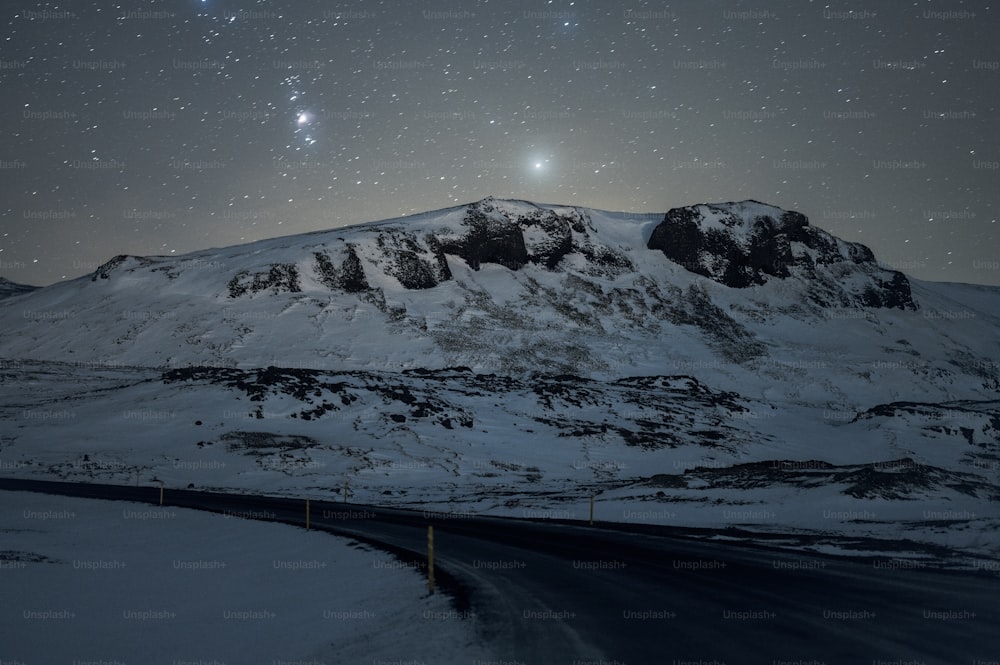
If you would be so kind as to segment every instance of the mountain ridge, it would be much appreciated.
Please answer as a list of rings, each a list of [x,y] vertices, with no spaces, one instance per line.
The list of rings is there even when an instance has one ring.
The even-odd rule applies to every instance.
[[[32,292],[42,287],[14,282],[1,277],[0,278],[0,299]]]
[[[996,557],[1000,490],[1000,287],[923,282],[878,265],[871,251],[809,226],[806,216],[754,201],[675,208],[665,214],[614,213],[587,208],[487,199],[442,211],[171,257],[114,257],[89,276],[0,301],[0,461],[7,474],[261,491],[310,496],[339,493],[346,485],[359,501],[527,516],[571,516],[594,495],[603,516],[755,532],[901,538],[937,553],[944,544]]]
[[[566,205],[540,204],[518,199],[498,199],[492,196],[472,203],[397,218],[374,221],[326,230],[319,230],[222,248],[195,251],[179,257],[118,255],[101,265],[92,275],[92,279],[107,278],[111,269],[127,261],[169,261],[216,251],[261,246],[277,242],[304,239],[308,237],[369,232],[404,226],[432,215],[447,217],[459,211],[466,212],[464,225],[492,225],[491,229],[471,228],[473,232],[491,231],[501,235],[488,238],[496,246],[479,247],[477,253],[468,246],[470,239],[464,244],[453,238],[439,249],[433,247],[439,261],[442,253],[460,256],[475,269],[483,262],[494,262],[516,269],[528,262],[544,260],[548,268],[554,268],[563,255],[557,250],[569,248],[549,248],[551,252],[529,256],[522,239],[512,238],[513,246],[503,248],[504,231],[511,231],[510,222],[522,226],[526,223],[538,223],[546,211],[551,214],[544,220],[551,224],[558,214],[552,215],[553,211],[576,211],[584,216],[592,209]],[[670,227],[692,222],[692,218],[706,220],[703,210],[713,211],[732,229],[733,209],[746,209],[749,203],[758,209],[753,221],[761,220],[774,226],[774,218],[795,220],[797,229],[815,229],[801,213],[785,210],[750,199],[744,201],[704,204],[671,209],[657,227],[652,230],[646,246],[650,249],[659,249],[676,264],[730,286],[747,286],[749,282],[735,284],[710,273],[704,263],[669,253],[670,243],[664,239]],[[835,239],[841,248],[849,248],[859,256],[849,257],[857,263],[874,262],[874,254],[864,245]],[[793,261],[786,259],[764,274],[776,277],[787,277],[787,271],[780,272]],[[624,219],[644,220],[662,213],[613,213]],[[704,235],[711,238],[720,236],[718,227],[706,229]],[[549,230],[565,234],[565,226]],[[584,233],[577,218],[576,232]],[[760,274],[755,276],[755,283],[760,283]],[[752,254],[741,258],[753,259]],[[502,215],[488,215],[499,211]]]
[[[889,333],[890,325],[931,324],[923,343],[871,356],[930,353],[936,335],[953,335],[946,325],[960,309],[974,317],[967,324],[995,339],[988,303],[996,301],[1000,289],[972,290],[911,280],[878,264],[870,250],[809,226],[806,216],[755,201],[688,206],[661,213],[619,213],[490,197],[473,203],[404,217],[167,257],[116,256],[85,277],[44,288],[0,306],[0,355],[12,358],[107,361],[168,367],[207,365],[242,367],[269,365],[334,369],[402,369],[468,366],[480,371],[525,372],[540,370],[595,376],[671,373],[664,368],[721,364],[721,374],[744,381],[761,362],[806,362],[811,336],[829,334],[828,346],[849,327],[870,342]],[[963,338],[948,365],[982,356],[975,343]],[[688,242],[668,242],[681,223]],[[943,295],[963,292],[964,304]],[[891,338],[875,347],[899,347]]]

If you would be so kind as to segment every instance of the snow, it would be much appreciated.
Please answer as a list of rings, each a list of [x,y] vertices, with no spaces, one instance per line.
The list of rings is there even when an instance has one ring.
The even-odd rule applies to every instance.
[[[487,388],[494,380],[457,370],[438,378],[393,374],[322,374],[319,381],[349,386],[344,393],[306,390],[307,403],[274,385],[261,400],[249,400],[243,391],[204,381],[163,382],[159,370],[81,368],[26,362],[6,385],[18,391],[0,411],[0,473],[5,476],[145,484],[306,497],[338,498],[346,484],[353,502],[488,515],[586,518],[591,494],[600,520],[718,528],[747,525],[760,530],[911,539],[997,557],[1000,515],[987,490],[962,491],[962,482],[996,487],[998,468],[988,457],[968,457],[991,449],[990,418],[975,411],[924,415],[919,411],[858,419],[832,419],[824,409],[785,402],[735,402],[747,411],[690,404],[691,379],[668,379],[632,392],[600,382],[499,380],[499,388]],[[896,473],[929,471],[930,487],[905,491],[902,500],[844,495],[849,481],[828,483],[829,472],[792,476],[781,470],[809,470],[811,459],[838,465],[841,474],[872,463],[884,485]],[[622,428],[641,433],[641,422],[661,423],[680,443],[646,448],[625,443],[615,432]],[[970,424],[975,417],[982,444],[972,448],[961,434],[926,428]],[[761,473],[725,476],[731,466],[753,462],[768,463]],[[292,415],[326,402],[340,407],[309,420]],[[697,432],[725,427],[723,444],[700,438]],[[936,468],[960,475],[939,483]],[[427,415],[415,416],[413,403],[426,403]],[[340,394],[355,396],[349,406],[340,403]],[[674,481],[665,485],[647,479],[660,476]],[[385,389],[400,395],[401,400],[386,398]]]
[[[1000,288],[910,280],[917,310],[816,307],[804,298],[812,284],[801,278],[771,279],[759,286],[736,290],[685,270],[645,244],[663,215],[624,213],[495,199],[492,214],[528,215],[543,209],[587,222],[587,243],[625,255],[635,270],[604,269],[580,253],[568,254],[556,271],[532,264],[515,271],[488,262],[475,271],[456,255],[446,257],[453,278],[424,290],[408,290],[383,269],[391,257],[377,242],[391,234],[461,236],[465,207],[175,257],[129,258],[104,278],[82,278],[0,301],[0,474],[121,482],[162,480],[171,486],[287,494],[336,493],[347,482],[356,501],[517,516],[565,510],[581,517],[592,493],[603,515],[650,515],[649,522],[726,527],[748,521],[759,529],[817,530],[854,535],[888,534],[942,544],[950,538],[983,554],[1000,552],[996,531],[1000,434],[995,426],[1000,328]],[[682,489],[643,486],[657,474],[677,476],[698,466],[722,469],[751,462],[820,460],[845,467],[905,459],[960,475],[880,507],[873,523],[821,518],[825,508],[848,513],[871,509],[866,500],[845,495],[843,486],[718,487],[692,474]],[[322,368],[324,381],[347,383],[357,400],[343,405],[342,395],[321,387],[300,397],[273,389],[258,398],[211,380],[165,382],[165,370],[192,366]],[[687,396],[664,397],[665,387],[637,392],[655,403],[629,398],[613,382],[623,376],[689,375],[715,395],[732,391],[741,409],[703,403],[691,414]],[[368,280],[381,296],[331,291],[311,272],[313,251],[340,257],[347,241],[356,246]],[[239,273],[265,272],[275,263],[298,266],[301,291],[229,296],[226,284]],[[741,220],[767,215],[779,222],[782,210],[755,202],[698,207],[720,229],[729,210]],[[403,371],[458,367],[521,382],[512,389],[456,373],[440,382]],[[312,441],[307,446],[277,445],[256,456],[236,445],[247,432]],[[663,444],[644,449],[619,433],[643,431],[642,420],[658,424]],[[549,408],[538,390],[562,388],[532,373],[579,375]],[[416,415],[413,403],[393,397],[402,387],[435,406],[432,415]],[[950,510],[978,515],[960,523],[922,519],[923,512]],[[896,409],[883,416],[870,411],[893,402],[929,403],[931,411]],[[337,406],[309,420],[297,414],[326,403]],[[760,344],[759,356],[740,357],[749,343]],[[698,433],[706,431],[724,434],[716,443]],[[845,271],[843,283],[852,285],[861,277]],[[723,332],[736,329],[745,336],[729,340]],[[767,520],[752,517],[780,505]]]
[[[0,523],[0,579],[6,600],[0,608],[0,661],[32,663],[100,662],[105,663],[257,663],[468,662],[487,657],[474,645],[473,622],[452,608],[444,594],[428,595],[425,578],[414,568],[369,547],[316,531],[178,508],[51,496],[24,492],[4,492]]]
[[[667,373],[671,366],[700,368],[696,375],[717,385],[734,384],[747,396],[762,396],[776,384],[772,376],[795,374],[770,367],[765,380],[757,369],[726,361],[714,372],[710,365],[720,360],[697,327],[656,320],[649,288],[674,303],[694,285],[746,330],[770,347],[779,361],[820,363],[824,375],[808,401],[841,401],[845,396],[876,392],[882,402],[887,391],[904,399],[982,398],[989,391],[962,376],[951,387],[937,381],[914,382],[912,374],[894,367],[902,351],[927,366],[927,372],[954,372],[953,356],[965,353],[983,363],[996,352],[1000,290],[912,282],[921,310],[834,310],[809,312],[802,307],[803,286],[799,281],[775,279],[751,289],[730,289],[688,272],[645,246],[645,239],[662,217],[542,205],[557,212],[588,215],[596,243],[625,252],[636,268],[617,276],[582,274],[587,267],[581,256],[570,255],[565,270],[549,271],[532,265],[515,272],[489,263],[474,271],[456,256],[447,257],[454,279],[423,291],[409,291],[373,263],[382,259],[375,241],[379,232],[409,232],[416,237],[460,226],[463,208],[173,257],[129,259],[104,279],[83,278],[41,289],[29,296],[0,302],[0,357],[177,367],[195,364],[253,367],[269,364],[290,367],[394,370],[419,367],[475,366],[485,371],[533,371],[537,366],[508,352],[509,347],[544,349],[552,366],[590,377]],[[315,250],[339,251],[346,239],[358,246],[370,284],[383,290],[386,311],[362,296],[332,292],[316,281],[309,264]],[[265,272],[273,263],[298,266],[302,291],[229,298],[225,285],[239,273]],[[781,210],[752,202],[728,205],[751,214],[780,215]],[[525,202],[494,201],[498,210],[524,214],[537,208]],[[910,348],[896,349],[895,340],[906,337]],[[969,313],[960,326],[950,316]]]
[[[691,207],[700,215],[699,226],[704,230],[712,229],[734,235],[743,244],[745,245],[754,229],[754,222],[759,218],[770,217],[780,227],[782,214],[786,211],[774,206],[750,200],[745,201],[710,204],[703,204]]]

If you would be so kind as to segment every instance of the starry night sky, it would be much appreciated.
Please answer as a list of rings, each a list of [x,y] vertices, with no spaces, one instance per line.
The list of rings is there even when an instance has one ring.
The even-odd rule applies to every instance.
[[[805,213],[815,224],[845,239],[866,243],[888,265],[923,279],[999,284],[1000,50],[998,10],[982,2],[777,2],[770,0],[613,3],[557,0],[347,2],[222,0],[38,3],[28,0],[3,9],[0,49],[0,277],[42,285],[88,273],[115,254],[172,254],[426,211],[494,196],[640,212],[699,203],[753,198]]]

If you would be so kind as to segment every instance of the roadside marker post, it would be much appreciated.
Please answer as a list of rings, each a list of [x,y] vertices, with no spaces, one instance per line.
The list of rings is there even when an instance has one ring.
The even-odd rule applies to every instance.
[[[305,519],[306,529],[310,531],[310,501],[307,497],[306,502],[306,514]]]
[[[589,524],[592,526],[594,522],[594,510],[595,496],[592,494],[590,498],[590,511]]]
[[[433,526],[428,526],[427,538],[428,558],[428,590],[430,594],[433,594],[435,590],[434,563],[434,537]]]
[[[161,482],[159,496],[159,505],[161,506],[163,505],[164,493],[164,485],[162,480]]]

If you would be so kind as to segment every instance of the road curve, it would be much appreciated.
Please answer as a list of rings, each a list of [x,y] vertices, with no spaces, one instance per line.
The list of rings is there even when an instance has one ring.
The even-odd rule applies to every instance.
[[[883,559],[833,558],[678,537],[668,531],[637,533],[588,525],[448,515],[341,503],[310,501],[310,526],[378,545],[409,561],[424,565],[428,526],[434,526],[436,571],[441,582],[456,598],[456,616],[469,618],[498,659],[479,664],[666,665],[819,665],[986,664],[1000,661],[1000,576],[995,572],[946,571]],[[166,489],[164,505],[210,510],[235,516],[305,525],[305,501],[297,499]],[[159,503],[160,488],[0,479],[0,489],[41,492],[81,497]]]

